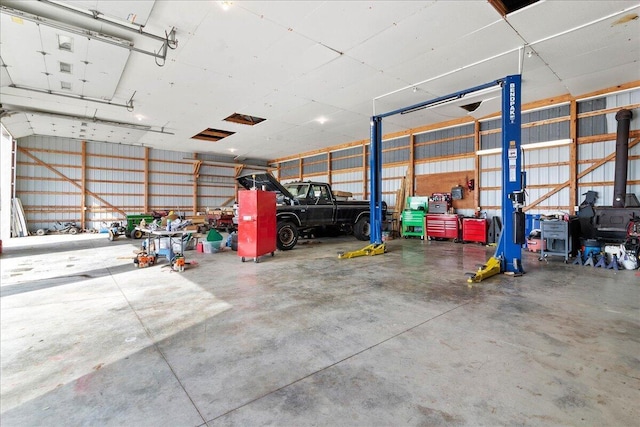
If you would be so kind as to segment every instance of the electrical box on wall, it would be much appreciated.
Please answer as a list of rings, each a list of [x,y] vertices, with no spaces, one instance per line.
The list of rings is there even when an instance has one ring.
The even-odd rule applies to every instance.
[[[464,195],[463,187],[458,185],[458,186],[452,188],[451,191],[451,196],[453,200],[459,200],[463,199],[463,193]]]

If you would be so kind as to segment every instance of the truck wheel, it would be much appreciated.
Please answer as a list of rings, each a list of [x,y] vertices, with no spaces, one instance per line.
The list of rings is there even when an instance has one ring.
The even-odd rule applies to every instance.
[[[277,237],[276,244],[278,249],[283,250],[288,250],[293,249],[297,242],[299,235],[299,233],[297,228],[294,223],[288,222],[281,222],[277,224]]]
[[[139,239],[143,236],[143,232],[140,230],[133,230],[131,233],[132,237],[135,239]]]
[[[361,217],[356,223],[354,227],[354,234],[357,239],[363,241],[370,239],[370,225],[368,217]]]
[[[74,235],[76,235],[77,234],[79,230],[77,228],[73,227],[72,226],[69,230],[69,234]]]

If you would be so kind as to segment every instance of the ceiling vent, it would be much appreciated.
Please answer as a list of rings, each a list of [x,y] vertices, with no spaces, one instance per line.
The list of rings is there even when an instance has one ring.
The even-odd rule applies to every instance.
[[[72,72],[72,65],[68,63],[62,62],[59,63],[60,68],[60,72],[65,73],[71,74]]]
[[[503,16],[508,15],[518,10],[535,3],[540,0],[489,0],[489,3]]]
[[[61,81],[61,89],[66,90],[71,90],[72,88],[72,84],[69,82]]]
[[[243,114],[238,113],[234,113],[223,120],[230,122],[252,126],[262,122],[266,120],[266,119],[254,116]]]
[[[197,139],[214,142],[218,141],[224,138],[234,134],[235,132],[228,131],[208,128],[198,134],[193,136],[192,139]]]
[[[59,33],[58,38],[58,45],[60,50],[71,52],[73,51],[73,40],[71,37],[64,35],[60,35]]]

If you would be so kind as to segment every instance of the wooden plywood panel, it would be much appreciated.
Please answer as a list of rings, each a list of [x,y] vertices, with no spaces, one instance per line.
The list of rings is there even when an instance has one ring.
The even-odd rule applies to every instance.
[[[473,198],[473,192],[469,191],[466,184],[468,180],[473,179],[474,175],[474,170],[451,172],[434,174],[416,175],[416,196],[429,196],[434,193],[450,193],[452,188],[459,185],[463,187],[463,199],[459,200],[453,200],[453,207],[456,209],[475,209]],[[477,188],[473,191],[478,191]]]

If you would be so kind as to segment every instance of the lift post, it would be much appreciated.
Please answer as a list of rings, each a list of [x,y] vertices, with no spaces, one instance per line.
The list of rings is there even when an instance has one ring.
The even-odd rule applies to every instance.
[[[494,256],[474,274],[467,279],[469,283],[477,282],[502,272],[510,272],[518,275],[524,273],[521,257],[524,234],[524,225],[523,214],[521,209],[524,204],[524,175],[522,171],[521,160],[521,75],[512,75],[505,77],[502,88],[502,206],[501,211],[503,226]]]
[[[502,91],[502,212],[501,210],[503,227],[494,257],[502,260],[502,272],[524,273],[521,260],[522,242],[519,238],[519,227],[524,224],[516,224],[518,215],[522,215],[521,208],[524,204],[524,191],[522,167],[521,138],[521,75],[506,76]]]

